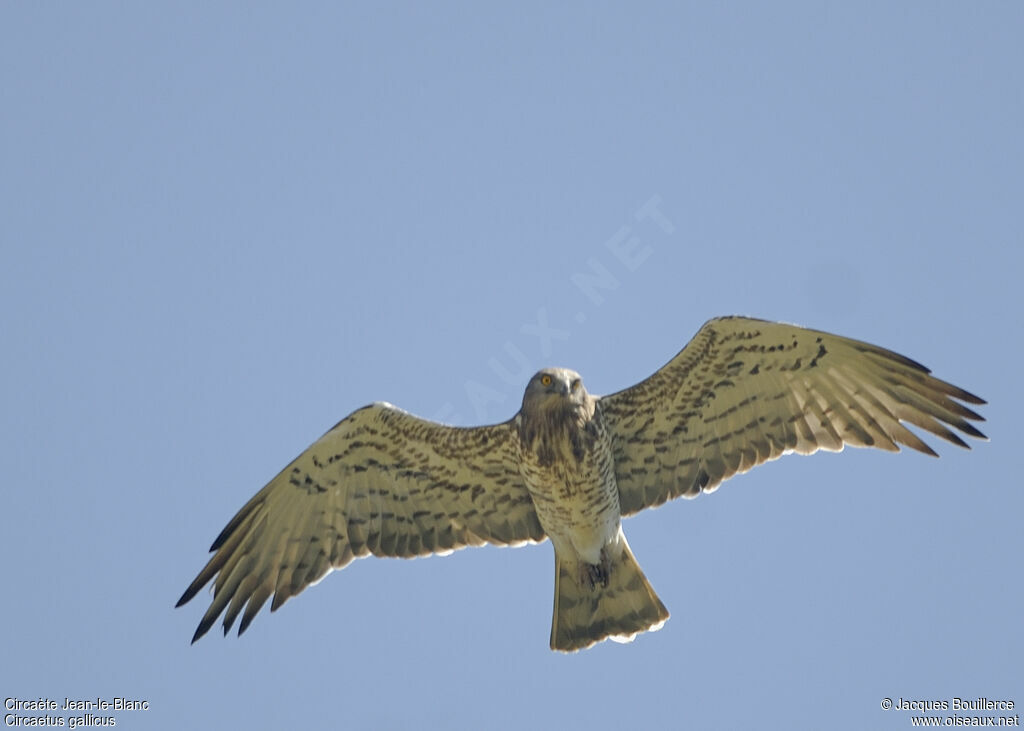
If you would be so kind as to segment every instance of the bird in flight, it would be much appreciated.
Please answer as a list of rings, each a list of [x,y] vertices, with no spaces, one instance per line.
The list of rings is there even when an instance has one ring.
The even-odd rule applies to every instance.
[[[785,454],[843,450],[844,445],[899,451],[900,444],[936,457],[936,453],[905,425],[912,425],[967,449],[968,445],[950,427],[972,438],[987,439],[971,422],[984,419],[964,404],[985,404],[979,397],[934,377],[922,364],[878,346],[792,325],[740,317],[710,319],[675,357],[644,381],[609,396],[589,395],[576,371],[559,368],[541,369],[527,384],[520,411],[505,423],[465,428],[430,422],[381,401],[352,412],[303,452],[243,506],[211,544],[212,557],[176,603],[180,608],[213,580],[212,599],[191,641],[201,638],[222,614],[225,635],[241,613],[240,635],[271,596],[271,610],[359,556],[417,557],[486,544],[513,546],[552,540],[555,560],[555,595],[550,647],[571,653],[606,639],[630,641],[639,633],[660,628],[670,615],[638,565],[623,532],[621,519],[669,500],[713,491],[727,478]]]

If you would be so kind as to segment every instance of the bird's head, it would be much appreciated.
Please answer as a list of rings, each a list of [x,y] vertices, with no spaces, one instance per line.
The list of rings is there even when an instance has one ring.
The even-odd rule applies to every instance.
[[[535,374],[527,385],[523,401],[523,411],[562,409],[570,409],[587,405],[590,398],[577,372],[563,368],[546,368]]]

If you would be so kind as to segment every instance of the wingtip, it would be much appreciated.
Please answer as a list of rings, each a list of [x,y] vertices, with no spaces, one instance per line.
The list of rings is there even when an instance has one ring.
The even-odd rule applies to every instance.
[[[213,621],[208,622],[204,619],[197,628],[189,644],[193,645],[208,632],[214,623]],[[223,626],[223,633],[225,637],[230,633],[231,625],[225,623]],[[238,636],[245,632],[249,624],[244,622],[239,628]],[[251,623],[251,616],[249,620]]]
[[[216,621],[217,615],[209,616],[209,612],[200,622],[191,642],[194,643],[199,639],[205,635]]]
[[[970,449],[970,446],[962,439],[957,435],[951,432],[947,437],[948,441],[949,441],[957,446],[967,449]]]
[[[957,428],[974,438],[975,438],[987,441],[988,437],[983,433],[972,425],[966,422],[962,424],[957,424]]]
[[[253,615],[247,615],[249,614],[243,616],[239,626],[238,634],[239,638],[247,629],[253,618]]]
[[[956,397],[963,401],[965,401],[977,405],[986,405],[988,402],[984,399],[972,393],[962,389],[958,389],[959,393],[956,394]]]

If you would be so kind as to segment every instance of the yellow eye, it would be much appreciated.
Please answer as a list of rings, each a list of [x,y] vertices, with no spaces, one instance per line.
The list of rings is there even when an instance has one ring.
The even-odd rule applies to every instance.
[[[552,377],[546,374],[541,377],[541,381],[542,385],[547,386],[551,385],[552,381]]]
[[[581,385],[581,383],[580,379],[574,379],[571,385],[571,389],[574,391],[578,390]]]

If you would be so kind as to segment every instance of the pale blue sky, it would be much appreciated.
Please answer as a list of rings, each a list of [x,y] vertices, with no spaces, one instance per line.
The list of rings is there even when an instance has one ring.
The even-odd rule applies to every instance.
[[[148,700],[150,711],[117,713],[119,729],[233,728],[909,728],[908,712],[880,710],[882,698],[1007,697],[1024,704],[1020,441],[1024,166],[1024,6],[1016,3],[539,4],[485,10],[480,4],[30,3],[0,8],[0,286],[4,344],[0,448],[7,478],[0,543],[5,561],[0,695],[19,698],[120,696]],[[240,640],[215,633],[189,646],[208,594],[175,611],[173,604],[204,562],[208,545],[243,502],[335,421],[373,399],[463,424],[505,420],[517,410],[528,372],[548,364],[579,369],[592,393],[607,393],[641,380],[675,354],[708,317],[735,313],[785,320],[868,340],[904,353],[988,400],[983,428],[993,440],[967,452],[929,438],[943,458],[864,452],[785,459],[728,482],[715,494],[653,510],[625,522],[631,547],[673,616],[662,631],[566,657],[547,650],[553,587],[551,546],[470,549],[443,559],[356,562],[270,615],[265,609]],[[614,285],[587,296],[578,275],[596,270]],[[636,214],[654,199],[662,218]]]

